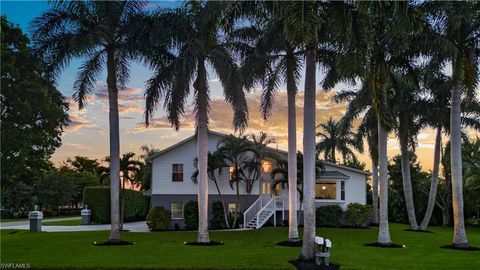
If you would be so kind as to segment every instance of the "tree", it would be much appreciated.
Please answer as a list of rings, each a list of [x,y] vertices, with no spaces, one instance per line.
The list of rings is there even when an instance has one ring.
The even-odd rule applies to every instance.
[[[480,3],[476,2],[447,2],[443,3],[432,3],[427,5],[432,15],[437,19],[431,22],[437,34],[444,43],[444,46],[439,47],[439,54],[444,57],[444,61],[450,61],[452,68],[452,85],[450,127],[452,189],[454,222],[454,234],[452,242],[454,247],[464,248],[469,246],[464,221],[463,181],[462,168],[461,129],[461,99],[462,93],[466,90],[467,94],[472,95],[478,82],[479,72],[478,67],[479,61],[478,33],[480,26],[478,14],[480,10]]]
[[[220,156],[220,152],[218,151],[212,152],[214,153],[208,152],[207,172],[209,179],[213,181],[219,195],[223,208],[224,215],[226,227],[230,228],[228,217],[228,212],[226,204],[218,184],[216,174],[221,175],[224,168],[228,167],[228,165]],[[197,178],[199,173],[197,169],[192,176],[192,180],[194,183],[198,183]],[[194,161],[195,168],[197,167],[198,161],[198,157]]]
[[[140,158],[144,160],[143,161],[141,168],[139,172],[138,177],[135,178],[137,184],[141,186],[141,190],[148,190],[151,188],[152,168],[152,161],[148,158],[158,150],[151,146],[144,145],[139,148],[144,152],[140,155]]]
[[[223,87],[225,100],[232,105],[234,112],[233,126],[241,131],[245,128],[248,117],[248,113],[243,88],[243,80],[238,67],[233,57],[228,43],[223,40],[220,34],[221,27],[220,23],[222,12],[228,4],[224,2],[189,2],[182,8],[177,10],[164,12],[159,17],[159,24],[168,25],[170,31],[167,31],[172,49],[166,54],[169,61],[154,61],[155,75],[147,82],[146,97],[146,125],[152,115],[160,98],[165,98],[165,104],[168,119],[177,130],[180,126],[180,118],[183,114],[187,97],[190,92],[190,84],[193,80],[197,133],[198,181],[199,226],[198,230],[197,241],[203,243],[210,242],[208,231],[208,176],[207,172],[208,146],[208,131],[209,92],[206,65],[210,64],[221,82]],[[159,27],[160,31],[166,30]]]
[[[11,211],[17,211],[21,209],[28,211],[31,207],[30,199],[34,194],[28,192],[33,192],[32,186],[52,170],[53,166],[49,159],[56,149],[61,146],[61,136],[68,123],[68,105],[61,93],[55,88],[53,82],[42,77],[44,63],[37,57],[29,46],[29,40],[22,32],[19,27],[9,23],[6,17],[1,16],[1,82],[0,105],[1,139],[1,153],[0,157],[1,169],[1,178],[2,205]]]
[[[74,198],[76,195],[76,186],[71,180],[67,178],[63,175],[58,173],[52,173],[39,181],[36,188],[38,201],[41,206],[45,208],[55,209],[58,212],[60,206],[64,206],[74,202]]]
[[[75,156],[72,158],[67,158],[67,159],[60,168],[60,170],[73,171],[78,173],[87,174],[92,174],[96,176],[101,184],[104,184],[104,180],[108,177],[108,168],[105,167],[99,164],[101,163],[96,159],[91,159],[87,157],[81,156]]]
[[[120,241],[119,184],[120,160],[118,90],[125,88],[129,75],[129,68],[128,64],[130,60],[139,58],[138,50],[133,37],[137,32],[138,26],[137,16],[143,7],[143,2],[137,1],[107,1],[103,2],[72,1],[56,3],[52,8],[33,20],[34,38],[37,49],[43,54],[47,67],[45,76],[53,78],[57,77],[62,69],[69,64],[73,58],[82,58],[87,60],[80,66],[74,86],[74,98],[78,103],[81,110],[86,104],[86,99],[96,86],[96,80],[105,65],[107,70],[107,83],[109,102],[110,155],[111,159],[110,173],[111,201],[111,230],[109,241],[116,242]]]
[[[351,148],[357,149],[358,151],[363,152],[363,140],[357,140],[354,133],[349,130],[350,125],[345,125],[330,118],[327,122],[317,125],[317,128],[321,128],[321,131],[317,132],[317,136],[321,139],[316,145],[317,156],[324,152],[324,160],[334,162],[332,163],[337,163],[336,154],[337,151],[341,153],[344,164],[347,160],[357,161],[357,158]]]
[[[235,212],[239,214],[240,204],[240,182],[245,182],[247,187],[248,180],[246,171],[251,162],[255,160],[258,154],[252,143],[245,138],[241,138],[230,135],[220,141],[217,148],[218,157],[226,163],[229,164],[230,170],[230,184],[232,188],[235,184],[236,198]],[[238,215],[235,215],[232,227],[235,228]]]
[[[283,31],[284,23],[283,18],[275,18],[275,12],[274,5],[268,3],[260,3],[254,18],[255,23],[253,27],[247,27],[237,31],[231,36],[239,36],[240,41],[243,42],[241,48],[246,48],[242,62],[242,73],[246,82],[247,88],[253,87],[255,83],[262,85],[263,90],[261,100],[261,111],[263,117],[266,121],[271,114],[272,107],[275,101],[276,95],[281,83],[286,84],[288,109],[288,163],[290,174],[288,177],[289,187],[288,193],[289,221],[289,241],[298,242],[297,199],[296,193],[297,187],[296,163],[297,159],[296,155],[297,149],[296,145],[297,141],[296,134],[296,100],[297,86],[300,76],[302,56],[303,52],[294,44],[287,41]],[[248,46],[248,40],[254,39],[253,46]],[[252,39],[248,34],[245,38],[245,33],[253,33]],[[244,8],[248,11],[249,7]]]

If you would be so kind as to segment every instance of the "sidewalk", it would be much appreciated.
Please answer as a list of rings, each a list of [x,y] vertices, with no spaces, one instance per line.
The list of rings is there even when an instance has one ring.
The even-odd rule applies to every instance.
[[[103,224],[101,225],[90,225],[68,226],[42,226],[42,231],[49,232],[63,232],[86,231],[99,231],[110,230],[110,224]],[[29,230],[29,220],[25,221],[21,221],[0,223],[0,229],[10,229]],[[124,223],[124,229],[133,232],[149,232],[148,228],[145,221],[140,221],[138,222]],[[48,222],[59,221],[72,220],[79,219],[79,217],[74,217],[72,218],[64,218],[43,220]]]

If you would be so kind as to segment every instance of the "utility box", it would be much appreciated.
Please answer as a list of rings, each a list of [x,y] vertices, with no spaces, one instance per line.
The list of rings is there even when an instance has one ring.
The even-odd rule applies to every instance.
[[[42,230],[43,212],[35,210],[36,211],[30,211],[28,215],[29,216],[30,228],[30,232],[41,232]]]
[[[89,225],[91,221],[91,210],[86,208],[81,210],[82,225]]]

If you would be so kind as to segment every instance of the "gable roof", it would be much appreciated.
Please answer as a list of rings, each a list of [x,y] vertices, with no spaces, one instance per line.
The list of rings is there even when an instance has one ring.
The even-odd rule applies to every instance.
[[[338,171],[320,171],[320,173],[316,176],[316,180],[327,179],[349,179],[350,177]]]
[[[196,134],[193,134],[185,139],[164,149],[154,153],[149,157],[149,160],[152,160],[161,155],[175,149],[196,138]],[[362,174],[367,176],[372,175],[368,172],[367,172],[347,166],[334,163],[322,160],[321,162],[326,165],[327,165],[341,169],[347,170],[353,172]],[[288,152],[283,150],[267,146],[266,145],[266,149],[273,152],[277,152],[281,154],[288,155]],[[211,130],[207,130],[209,134],[218,136],[222,137],[226,137],[229,135],[227,134]]]

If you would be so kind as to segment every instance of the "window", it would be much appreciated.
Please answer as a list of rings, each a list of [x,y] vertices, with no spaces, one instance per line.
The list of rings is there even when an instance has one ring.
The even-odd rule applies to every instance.
[[[262,194],[271,194],[271,184],[268,182],[262,182]]]
[[[172,167],[172,181],[175,182],[182,182],[183,180],[183,164],[173,164]]]
[[[233,178],[235,170],[235,166],[234,164],[230,164],[229,169],[229,173],[231,182],[233,180],[234,180]]]
[[[342,201],[345,200],[345,181],[341,181],[341,199]]]
[[[336,198],[336,183],[317,183],[315,186],[315,198],[318,199],[322,199],[335,200]]]
[[[266,173],[270,173],[272,170],[272,162],[268,160],[262,160],[261,163],[261,168],[262,172]]]
[[[171,219],[183,219],[183,203],[176,202],[172,202],[174,203],[171,203]]]
[[[234,214],[236,211],[236,203],[228,203],[228,213],[230,214]]]
[[[280,183],[279,182],[276,186],[275,184],[275,196],[277,197],[281,196],[281,193],[282,187]]]

